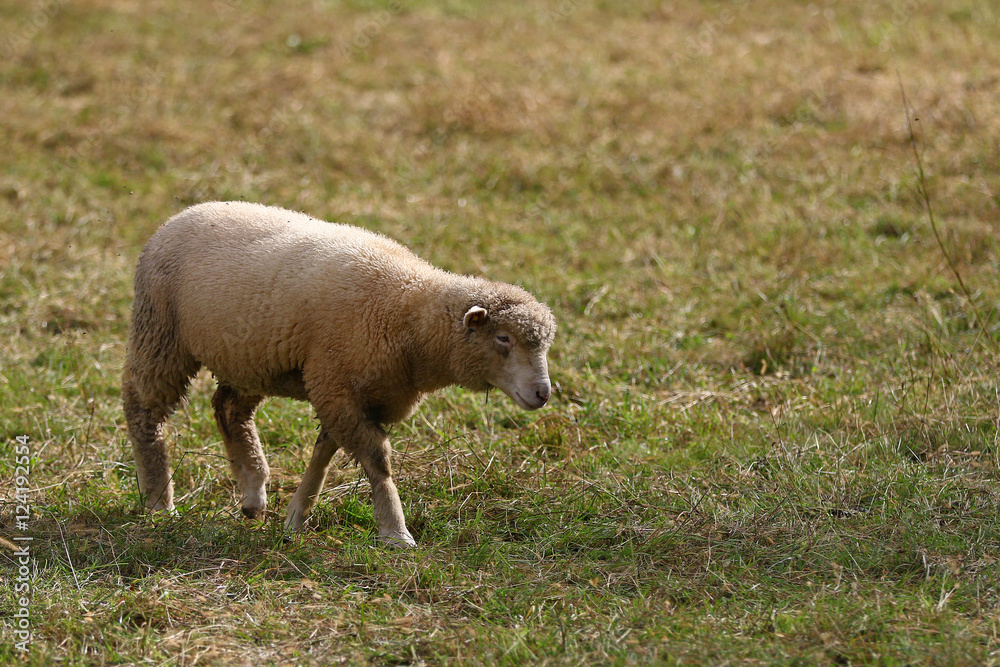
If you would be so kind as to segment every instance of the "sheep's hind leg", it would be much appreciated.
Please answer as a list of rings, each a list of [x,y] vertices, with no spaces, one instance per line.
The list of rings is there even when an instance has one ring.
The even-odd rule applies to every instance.
[[[266,484],[269,478],[269,469],[253,419],[256,408],[262,400],[263,396],[242,394],[230,386],[220,383],[212,400],[216,421],[220,430],[233,474],[242,492],[242,513],[249,518],[261,517],[266,507]]]
[[[166,445],[163,435],[163,425],[176,408],[185,392],[191,378],[198,368],[193,362],[181,368],[175,377],[161,379],[159,386],[160,393],[156,399],[148,399],[140,395],[138,384],[127,369],[123,384],[122,399],[136,467],[138,486],[146,508],[154,511],[173,510],[173,485]]]

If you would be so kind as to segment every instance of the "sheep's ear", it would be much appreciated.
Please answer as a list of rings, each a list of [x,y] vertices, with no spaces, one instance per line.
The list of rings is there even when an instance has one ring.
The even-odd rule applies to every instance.
[[[480,306],[472,306],[465,314],[463,319],[464,327],[472,329],[478,329],[484,325],[485,325],[488,319],[488,311]]]

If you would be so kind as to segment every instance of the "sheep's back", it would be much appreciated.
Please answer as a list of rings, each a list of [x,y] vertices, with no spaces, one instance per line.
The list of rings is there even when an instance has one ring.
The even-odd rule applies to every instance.
[[[179,336],[194,356],[224,381],[249,391],[265,388],[272,378],[301,368],[307,355],[319,344],[348,345],[359,337],[374,336],[406,285],[423,273],[436,271],[393,240],[359,228],[319,221],[299,213],[252,204],[234,202],[205,204],[189,208],[168,221],[146,245],[137,273],[137,290],[142,278],[173,311]]]

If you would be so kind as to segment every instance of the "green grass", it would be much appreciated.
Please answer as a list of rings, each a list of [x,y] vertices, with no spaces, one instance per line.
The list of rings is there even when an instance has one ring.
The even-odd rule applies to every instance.
[[[998,14],[988,3],[592,3],[366,2],[269,5],[257,1],[123,4],[91,1],[0,8],[0,538],[0,661],[30,664],[535,664],[1000,664],[1000,447],[998,224],[1000,220],[1000,66],[989,56],[1000,41]],[[257,421],[272,467],[269,514],[262,523],[244,522],[210,408],[213,379],[203,373],[169,428],[180,516],[151,518],[140,510],[119,388],[135,261],[145,240],[163,220],[195,201],[236,198],[275,204],[385,232],[442,268],[521,284],[552,306],[560,327],[549,358],[555,390],[550,407],[523,414],[503,396],[444,390],[392,431],[399,489],[418,549],[402,553],[377,546],[365,478],[339,454],[309,532],[284,543],[279,522],[306,464],[317,430],[308,405],[275,398],[262,407]],[[33,536],[32,643],[26,656],[14,647],[17,565],[9,541]],[[27,533],[15,527],[15,438],[30,436],[32,515]],[[906,87],[943,248],[930,230],[906,130],[896,68]],[[962,292],[943,249],[970,290]]]

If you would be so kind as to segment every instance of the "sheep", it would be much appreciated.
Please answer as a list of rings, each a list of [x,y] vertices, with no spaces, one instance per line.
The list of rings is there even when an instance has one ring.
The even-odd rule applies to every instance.
[[[300,531],[324,483],[331,457],[340,446],[360,464],[370,481],[374,513],[381,538],[393,546],[414,546],[392,475],[390,445],[385,427],[410,416],[427,393],[455,384],[476,391],[498,388],[523,409],[534,410],[546,405],[551,393],[547,356],[557,326],[549,308],[518,286],[440,271],[388,237],[361,228],[321,221],[296,212],[244,202],[213,202],[192,206],[170,219],[150,238],[137,263],[131,328],[123,375],[123,407],[135,459],[139,489],[149,511],[174,511],[173,488],[163,428],[201,367],[208,367],[219,383],[211,403],[231,468],[242,494],[242,513],[249,518],[261,517],[267,505],[265,490],[270,471],[252,418],[265,396],[283,396],[311,402],[321,427],[305,474],[288,507],[284,529]]]

